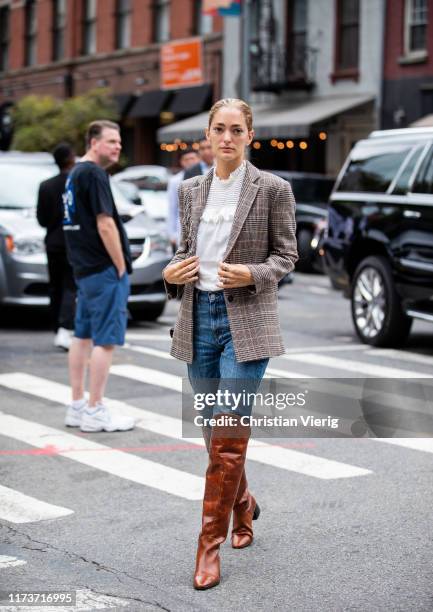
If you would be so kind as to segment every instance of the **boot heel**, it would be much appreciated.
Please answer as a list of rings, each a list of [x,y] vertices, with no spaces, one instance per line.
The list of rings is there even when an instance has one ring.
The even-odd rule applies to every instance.
[[[255,520],[257,520],[259,518],[261,510],[260,509],[259,505],[256,502],[256,504],[253,515],[252,519]]]

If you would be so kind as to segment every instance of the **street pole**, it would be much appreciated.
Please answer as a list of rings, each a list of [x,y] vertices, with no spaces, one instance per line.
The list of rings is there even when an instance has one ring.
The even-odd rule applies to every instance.
[[[251,73],[250,50],[250,22],[251,0],[243,0],[242,4],[241,21],[241,62],[240,97],[249,104],[251,85]]]

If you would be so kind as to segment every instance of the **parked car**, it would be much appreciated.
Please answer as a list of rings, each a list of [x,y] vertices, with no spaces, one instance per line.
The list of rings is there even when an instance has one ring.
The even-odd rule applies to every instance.
[[[132,183],[125,181],[117,181],[116,186],[117,188],[127,200],[133,204],[141,206],[142,202],[139,189]]]
[[[365,343],[376,346],[398,346],[406,340],[414,317],[433,322],[433,128],[409,128],[396,130],[375,131],[368,138],[357,143],[349,155],[340,174],[330,199],[327,235],[324,244],[325,269],[333,281],[351,301],[352,318],[358,336]]]
[[[47,307],[49,303],[47,261],[43,240],[45,232],[37,223],[35,212],[39,183],[56,174],[58,170],[50,154],[2,153],[0,157],[0,305]],[[153,320],[162,314],[166,301],[166,296],[161,275],[162,270],[171,259],[172,251],[169,241],[159,231],[152,220],[141,208],[129,203],[111,180],[113,194],[129,240],[133,259],[133,273],[131,277],[131,293],[128,304],[131,315],[138,319]]]
[[[166,167],[154,165],[143,165],[141,166],[132,166],[114,175],[113,181],[123,183],[131,183],[138,188],[141,199],[146,211],[151,218],[155,220],[160,228],[165,228],[166,221],[168,214],[168,198],[167,191],[168,181],[171,175]]]
[[[270,171],[279,176],[291,184],[296,203],[297,240],[299,259],[296,265],[296,270],[303,272],[323,272],[323,264],[320,249],[323,234],[327,220],[327,205],[335,180],[320,174],[312,173],[291,172],[276,170]]]

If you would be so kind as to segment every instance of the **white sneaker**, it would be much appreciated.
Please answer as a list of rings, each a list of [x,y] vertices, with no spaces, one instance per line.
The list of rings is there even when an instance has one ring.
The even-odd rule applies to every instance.
[[[132,417],[120,415],[111,415],[106,406],[100,403],[98,404],[96,409],[89,410],[88,406],[83,412],[80,425],[81,432],[97,432],[104,431],[108,432],[129,430],[135,428],[135,421]]]
[[[83,412],[87,406],[87,400],[83,399],[75,402],[68,406],[65,419],[65,425],[69,427],[80,427]]]
[[[54,346],[61,348],[67,351],[69,350],[72,342],[73,335],[73,331],[60,327],[58,330],[54,340]]]

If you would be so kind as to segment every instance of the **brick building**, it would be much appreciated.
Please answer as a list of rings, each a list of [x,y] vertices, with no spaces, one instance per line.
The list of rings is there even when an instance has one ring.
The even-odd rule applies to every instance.
[[[150,163],[158,161],[161,154],[155,138],[156,131],[164,122],[189,116],[206,109],[221,93],[222,18],[201,15],[201,0],[0,0],[0,120],[12,103],[29,94],[48,94],[63,98],[82,93],[96,87],[109,87],[116,97],[121,115],[126,154],[135,163]],[[160,83],[160,48],[164,42],[201,36],[203,48],[204,82],[198,87],[175,90],[162,90]]]
[[[385,40],[382,119],[381,123],[383,128],[405,127],[415,122],[421,121],[425,124],[433,125],[433,0],[388,0]]]

